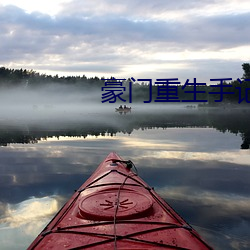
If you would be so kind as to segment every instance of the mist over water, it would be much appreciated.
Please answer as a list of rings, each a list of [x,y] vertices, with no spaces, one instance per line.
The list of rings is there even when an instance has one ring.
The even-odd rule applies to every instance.
[[[53,85],[47,87],[32,89],[25,88],[5,89],[0,91],[0,111],[2,120],[7,119],[13,120],[18,119],[30,121],[34,120],[51,119],[60,119],[75,115],[76,118],[83,114],[87,114],[92,112],[101,111],[99,112],[106,110],[104,105],[98,105],[98,101],[101,104],[100,99],[100,93],[91,91],[87,92],[84,92],[78,89],[65,86]]]
[[[215,128],[221,131],[229,131],[236,134],[241,134],[243,141],[242,148],[249,148],[250,140],[250,130],[248,124],[250,124],[250,113],[249,109],[243,108],[239,105],[235,109],[225,108],[199,108],[197,103],[169,103],[165,104],[147,103],[112,103],[106,102],[102,103],[102,91],[87,90],[79,87],[67,85],[52,84],[41,87],[32,88],[23,86],[19,88],[0,89],[0,138],[2,138],[1,144],[4,145],[9,142],[22,142],[22,137],[26,137],[24,141],[32,141],[49,136],[56,136],[69,135],[80,136],[108,134],[115,134],[119,132],[130,134],[135,130],[139,128],[165,128],[178,126],[179,127],[210,127]],[[121,104],[132,108],[131,112],[127,113],[115,111]],[[1,132],[10,130],[13,135],[11,140],[8,140],[7,135]],[[39,130],[39,137],[37,132]]]
[[[114,121],[109,118],[114,116],[119,114],[114,111],[120,105],[125,105],[128,107],[132,107],[133,114],[159,113],[166,112],[178,112],[182,111],[189,112],[186,108],[186,104],[171,104],[165,105],[141,103],[129,103],[125,102],[119,103],[112,103],[106,102],[102,103],[102,91],[91,90],[87,91],[79,88],[63,85],[52,84],[44,87],[31,88],[25,87],[20,88],[0,89],[0,124],[11,123],[12,125],[16,125],[24,123],[41,125],[43,123],[67,122],[80,121],[103,123],[107,124],[108,123],[114,125]]]

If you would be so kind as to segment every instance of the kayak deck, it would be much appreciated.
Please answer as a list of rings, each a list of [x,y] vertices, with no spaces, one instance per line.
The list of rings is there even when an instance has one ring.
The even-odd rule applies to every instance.
[[[213,249],[203,241],[197,232],[186,222],[150,187],[134,172],[130,169],[134,166],[131,161],[124,161],[116,153],[110,153],[93,174],[75,193],[72,197],[38,236],[28,249],[138,249]]]

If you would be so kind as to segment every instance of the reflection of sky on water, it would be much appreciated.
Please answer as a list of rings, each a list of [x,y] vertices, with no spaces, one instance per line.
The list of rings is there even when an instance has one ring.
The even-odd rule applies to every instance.
[[[61,199],[58,197],[50,196],[52,197],[34,198],[34,197],[17,204],[5,204],[4,212],[5,214],[0,220],[0,241],[4,247],[11,249],[23,249],[26,244],[27,247],[30,243],[30,239],[36,237],[37,233],[37,230],[42,230],[47,223],[49,217],[51,219],[53,214],[55,214],[60,208],[61,204],[57,201]]]
[[[3,244],[4,248],[15,249],[12,238],[14,234],[16,249],[24,248],[30,243],[61,205],[62,201],[70,197],[74,189],[78,188],[89,176],[110,151],[116,151],[125,159],[131,159],[137,167],[140,175],[148,184],[155,187],[157,192],[173,206],[187,221],[196,226],[199,231],[218,247],[215,249],[244,249],[244,243],[249,249],[250,227],[250,189],[249,185],[250,175],[250,158],[249,151],[238,150],[238,146],[241,142],[241,137],[228,133],[222,133],[210,128],[166,128],[168,129],[135,130],[130,136],[120,133],[115,136],[78,138],[53,138],[34,144],[25,145],[16,144],[1,149],[0,154],[1,160],[0,165],[1,187],[0,200],[0,240]]]

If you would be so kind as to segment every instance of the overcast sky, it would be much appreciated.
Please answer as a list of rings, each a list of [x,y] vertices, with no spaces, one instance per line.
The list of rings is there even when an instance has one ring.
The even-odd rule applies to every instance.
[[[243,75],[241,64],[250,61],[250,0],[244,0],[180,0],[176,1],[164,0],[128,0],[124,1],[110,0],[45,0],[41,1],[27,0],[0,0],[0,65],[9,68],[18,68],[32,69],[41,73],[65,75],[80,75],[105,77],[114,76],[118,78],[178,78],[181,82],[196,77],[198,82],[204,82],[209,83],[211,78],[231,78],[235,79]]]

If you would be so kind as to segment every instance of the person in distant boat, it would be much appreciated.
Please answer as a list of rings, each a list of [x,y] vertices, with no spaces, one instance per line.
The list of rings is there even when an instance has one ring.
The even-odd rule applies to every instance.
[[[124,105],[124,109],[128,108],[126,106],[126,105]]]
[[[119,109],[122,109],[122,105],[121,106],[120,104]]]

